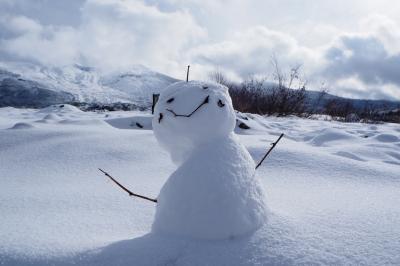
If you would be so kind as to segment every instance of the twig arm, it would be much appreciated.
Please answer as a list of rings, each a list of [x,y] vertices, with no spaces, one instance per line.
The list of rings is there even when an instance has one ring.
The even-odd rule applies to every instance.
[[[190,65],[187,66],[187,71],[186,82],[190,81],[189,80],[189,75]]]
[[[157,199],[153,199],[148,197],[137,194],[132,192],[121,184],[119,182],[106,172],[100,168],[98,168],[102,173],[110,179],[117,185],[122,189],[130,195],[128,196],[132,196],[140,198],[157,203]]]
[[[263,162],[269,154],[274,148],[284,135],[283,132],[276,141],[271,144],[272,145],[270,149],[267,152],[256,166],[255,169],[257,169]]]

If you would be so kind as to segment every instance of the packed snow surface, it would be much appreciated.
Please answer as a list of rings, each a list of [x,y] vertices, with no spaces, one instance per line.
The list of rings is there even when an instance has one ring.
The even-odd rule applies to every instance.
[[[158,141],[167,149],[179,167],[172,173],[161,190],[158,200],[155,218],[152,228],[152,232],[169,235],[190,237],[200,239],[223,239],[232,238],[253,232],[263,224],[266,218],[266,211],[265,198],[260,181],[255,174],[255,165],[249,153],[239,142],[233,131],[235,127],[235,115],[227,87],[218,84],[199,82],[178,82],[169,86],[162,92],[156,105],[154,117],[152,122],[154,133]]]
[[[158,144],[151,130],[129,125],[138,118],[144,120],[147,114],[134,112],[85,113],[68,106],[58,106],[44,110],[0,108],[0,265],[300,265],[328,264],[333,265],[400,265],[400,130],[397,124],[376,124],[342,123],[294,118],[261,117],[256,115],[238,114],[239,118],[250,126],[249,130],[235,128],[240,140],[250,152],[255,161],[259,160],[281,132],[286,134],[256,173],[265,191],[270,212],[266,224],[253,234],[226,240],[198,240],[181,237],[160,236],[151,232],[156,207],[154,203],[130,197],[98,171],[98,167],[103,168],[134,192],[156,198],[163,185],[176,168],[165,151]]]

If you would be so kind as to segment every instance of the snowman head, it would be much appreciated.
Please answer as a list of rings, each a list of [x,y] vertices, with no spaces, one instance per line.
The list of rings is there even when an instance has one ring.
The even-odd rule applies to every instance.
[[[227,87],[219,84],[193,81],[187,82],[182,81],[173,84],[164,89],[159,98],[155,108],[154,117],[152,122],[154,133],[158,141],[171,155],[174,162],[179,164],[197,147],[208,143],[216,139],[227,136],[234,130],[236,118]]]

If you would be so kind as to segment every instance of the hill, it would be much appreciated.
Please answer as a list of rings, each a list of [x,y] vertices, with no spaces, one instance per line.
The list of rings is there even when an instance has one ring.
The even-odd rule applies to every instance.
[[[151,102],[151,95],[154,93],[159,93],[161,89],[178,80],[150,70],[143,66],[137,65],[125,71],[118,72],[104,73],[94,68],[83,66],[76,64],[71,66],[57,67],[51,67],[41,66],[29,63],[4,62],[0,64],[0,106],[27,107],[44,107],[52,104],[74,102],[99,103],[113,103],[118,102],[131,103],[140,106],[148,106]]]

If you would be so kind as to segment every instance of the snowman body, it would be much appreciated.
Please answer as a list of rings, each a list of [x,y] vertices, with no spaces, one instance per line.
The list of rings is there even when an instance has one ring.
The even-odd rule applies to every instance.
[[[178,82],[166,88],[160,96],[155,108],[155,115],[153,121],[154,134],[161,145],[168,150],[173,160],[178,167],[167,180],[159,194],[156,212],[152,230],[155,233],[205,239],[224,239],[244,235],[255,231],[265,222],[267,214],[264,195],[262,187],[255,175],[255,167],[254,162],[245,147],[241,145],[233,131],[235,126],[236,119],[227,87],[218,84],[198,82]]]

